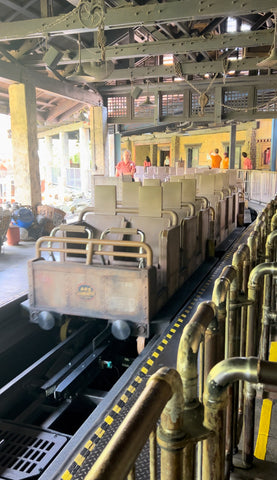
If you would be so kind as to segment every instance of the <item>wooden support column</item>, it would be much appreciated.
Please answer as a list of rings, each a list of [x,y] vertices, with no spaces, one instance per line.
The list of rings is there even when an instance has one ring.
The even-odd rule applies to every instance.
[[[175,166],[175,164],[178,160],[179,162],[180,154],[180,137],[178,136],[173,136],[171,139],[171,166]]]
[[[236,124],[231,124],[230,146],[229,161],[229,167],[230,169],[234,169],[235,167],[235,156],[236,138]]]
[[[52,178],[53,156],[53,141],[52,136],[47,135],[44,139],[44,143],[43,156],[42,155],[41,159],[43,162],[43,169],[45,173],[45,198],[46,202],[49,201],[49,186],[52,185]]]
[[[89,186],[91,183],[90,175],[91,177],[90,166],[90,160],[91,158],[89,148],[89,129],[82,127],[79,130],[80,154],[80,168],[81,186],[81,190],[85,196],[89,196]]]
[[[66,132],[61,131],[59,134],[60,150],[60,168],[59,189],[59,194],[60,200],[64,200],[65,193],[65,189],[67,185],[67,169],[69,166],[69,150],[68,137],[68,133]]]
[[[157,166],[157,150],[158,152],[157,144],[150,144],[150,157],[152,166]]]
[[[12,84],[9,88],[9,98],[11,121],[12,143],[15,190],[15,198],[18,203],[34,207],[41,202],[41,195],[39,165],[37,131],[36,106],[36,97],[35,88],[29,84]]]
[[[277,170],[276,166],[277,150],[277,119],[272,119],[272,128],[271,147],[270,167],[271,172],[272,171],[276,171]]]
[[[108,141],[107,112],[107,108],[98,106],[96,107],[90,107],[90,133],[91,141],[92,163],[92,174],[109,176]]]

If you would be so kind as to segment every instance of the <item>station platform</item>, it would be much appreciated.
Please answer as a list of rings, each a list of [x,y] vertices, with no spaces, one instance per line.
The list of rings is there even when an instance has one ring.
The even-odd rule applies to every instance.
[[[27,296],[28,290],[28,279],[27,264],[28,260],[35,257],[35,241],[22,241],[17,245],[11,246],[6,242],[3,244],[0,256],[0,282],[1,286],[0,293],[0,308],[6,304],[22,296]]]

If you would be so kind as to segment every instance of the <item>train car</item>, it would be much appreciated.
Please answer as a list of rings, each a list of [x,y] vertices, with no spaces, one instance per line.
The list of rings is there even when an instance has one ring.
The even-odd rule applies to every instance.
[[[157,312],[161,309],[208,256],[236,227],[239,208],[239,191],[233,174],[209,172],[189,178],[171,177],[170,181],[152,185],[142,185],[138,182],[123,182],[120,201],[118,198],[118,185],[96,185],[94,191],[94,207],[87,207],[81,213],[78,221],[73,225],[63,225],[55,230],[50,237],[41,237],[36,244],[36,258],[29,262],[29,296],[31,321],[48,330],[55,325],[61,325],[69,318],[77,318],[84,322],[99,319],[106,320],[116,338],[125,339],[131,336],[148,338],[153,332],[151,321]],[[205,196],[197,196],[197,190],[208,184]]]

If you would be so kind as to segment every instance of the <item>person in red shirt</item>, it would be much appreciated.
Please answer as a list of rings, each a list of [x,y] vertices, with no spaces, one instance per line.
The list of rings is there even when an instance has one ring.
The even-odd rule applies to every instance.
[[[151,161],[149,157],[150,156],[146,156],[145,160],[144,161],[144,167],[150,167],[151,165]]]
[[[219,150],[217,148],[213,151],[215,152],[210,153],[211,161],[211,168],[220,168],[220,164],[222,160],[222,158],[219,154]]]
[[[129,150],[125,150],[122,155],[122,159],[116,166],[116,176],[118,177],[122,175],[131,175],[133,179],[136,170],[135,163],[131,161],[131,153]]]
[[[252,170],[253,168],[253,167],[251,159],[247,157],[247,153],[246,152],[242,152],[243,162],[242,169],[248,170]]]

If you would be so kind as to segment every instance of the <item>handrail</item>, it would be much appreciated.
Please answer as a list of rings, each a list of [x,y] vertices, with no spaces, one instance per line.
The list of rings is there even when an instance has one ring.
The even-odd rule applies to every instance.
[[[42,247],[43,242],[48,242],[50,245],[54,243],[70,244],[85,245],[87,249],[81,252],[81,253],[86,254],[86,265],[91,265],[93,255],[134,258],[138,258],[138,253],[125,251],[108,251],[103,250],[99,251],[94,249],[94,245],[104,245],[116,247],[131,247],[144,249],[145,253],[140,252],[139,254],[141,258],[145,258],[146,260],[147,267],[151,267],[153,264],[153,253],[151,247],[147,244],[143,242],[139,242],[123,240],[121,241],[117,240],[85,239],[70,237],[40,237],[36,243],[36,254],[37,258],[41,257],[40,252],[61,252],[69,254],[80,254],[80,249],[53,247]]]
[[[157,410],[151,403],[143,403],[144,410],[136,410],[142,405],[139,399],[131,416],[126,418],[120,428],[119,445],[113,439],[104,451],[109,453],[109,457],[102,456],[96,461],[97,471],[93,467],[85,480],[123,480],[128,474],[128,479],[135,478],[133,466],[141,446],[142,436],[145,442],[144,426],[150,417],[147,434],[155,429],[151,417],[157,417],[157,411],[162,409],[161,390],[167,395],[167,404],[162,413],[160,426],[157,431],[157,440],[161,450],[161,480],[194,479],[196,466],[195,445],[204,440],[202,453],[199,446],[199,459],[202,454],[202,480],[221,480],[228,477],[232,463],[233,448],[237,446],[237,437],[241,427],[237,420],[239,413],[243,417],[242,458],[243,467],[250,467],[252,463],[254,435],[254,428],[250,421],[254,414],[255,402],[255,388],[252,384],[263,383],[268,386],[277,384],[277,364],[266,360],[262,350],[256,358],[258,350],[257,335],[262,323],[273,318],[271,295],[266,278],[277,274],[277,262],[271,262],[276,233],[269,234],[265,243],[266,212],[260,215],[248,244],[242,244],[233,255],[232,265],[226,266],[215,283],[211,302],[201,303],[189,323],[185,326],[180,341],[177,359],[177,368],[180,374],[171,373],[176,393],[169,401],[172,390],[171,382],[169,391],[164,384],[159,386],[161,373],[164,381],[168,370],[163,369],[149,379],[146,389],[153,402],[156,394]],[[267,262],[256,266],[258,248],[265,249]],[[205,372],[203,376],[207,375],[205,390],[202,402],[201,365],[205,362]],[[101,457],[108,461],[108,468],[102,474]],[[239,387],[245,396],[242,404],[238,404],[238,393]],[[242,330],[244,331],[247,312],[247,338],[243,337]],[[237,335],[227,339],[231,328]],[[262,308],[260,298],[264,287],[264,296]],[[272,205],[265,208],[272,215]],[[199,348],[205,339],[204,352]],[[133,422],[132,415],[136,415],[137,423]],[[121,448],[126,450],[119,459]],[[149,480],[157,480],[154,473]],[[182,396],[180,390],[180,377],[182,382]],[[263,232],[257,231],[257,223]],[[124,438],[126,430],[130,436]],[[247,345],[242,346],[237,339]],[[240,347],[240,357],[236,354]],[[231,409],[238,412],[231,414]],[[173,422],[173,414],[177,416]]]
[[[88,474],[86,475],[85,480],[107,480],[109,479],[124,480],[130,471],[135,461],[155,426],[163,410],[167,403],[167,406],[162,417],[162,427],[165,433],[170,437],[175,436],[182,428],[182,413],[183,409],[182,398],[182,384],[179,375],[175,370],[164,367],[157,371],[148,381],[145,389],[122,423],[113,437],[102,453],[96,461]],[[169,477],[173,480],[176,480],[180,478],[180,477]]]

